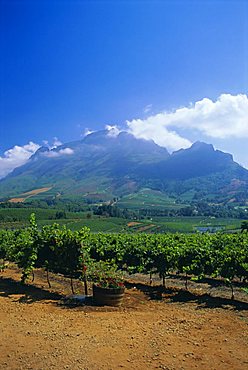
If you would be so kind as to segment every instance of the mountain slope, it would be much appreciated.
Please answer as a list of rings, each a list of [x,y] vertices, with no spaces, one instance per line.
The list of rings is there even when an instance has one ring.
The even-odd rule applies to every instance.
[[[149,171],[148,167],[144,168],[147,174],[148,170],[149,176],[156,178],[164,179],[185,180],[196,177],[205,176],[232,168],[240,168],[240,166],[233,161],[232,155],[214,149],[212,145],[201,142],[197,142],[187,149],[182,149],[173,153],[170,157],[163,160],[154,168],[151,166]]]
[[[130,134],[123,132],[116,136],[110,131],[105,130],[93,133],[87,136],[82,140],[64,144],[51,150],[45,147],[40,148],[30,159],[26,164],[16,169],[5,178],[0,181],[0,198],[12,197],[35,188],[48,187],[52,186],[54,194],[58,192],[63,195],[82,196],[89,193],[98,193],[105,194],[109,198],[135,192],[144,187],[155,189],[169,193],[179,195],[186,191],[193,189],[198,194],[202,192],[219,194],[228,193],[232,191],[237,192],[247,192],[248,176],[248,171],[234,162],[231,155],[214,149],[213,145],[197,142],[187,149],[175,152],[170,155],[166,149],[157,145],[152,141],[148,141],[136,138]],[[236,180],[236,187],[234,191],[233,184]]]

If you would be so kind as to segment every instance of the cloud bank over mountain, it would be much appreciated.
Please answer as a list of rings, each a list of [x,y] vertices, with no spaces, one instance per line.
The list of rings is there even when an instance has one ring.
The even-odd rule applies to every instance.
[[[206,137],[225,140],[231,137],[238,138],[248,137],[248,97],[244,94],[240,94],[235,96],[228,94],[223,94],[215,101],[205,98],[187,107],[181,107],[172,112],[164,112],[152,115],[145,119],[135,119],[126,122],[128,127],[129,132],[138,138],[152,139],[158,144],[172,150],[189,147],[191,143],[190,139],[179,133],[183,130],[187,130],[187,132],[193,132]]]
[[[74,152],[71,148],[67,147],[66,148],[58,150],[59,151],[51,151],[53,150],[46,152],[43,153],[43,154],[45,157],[54,158],[60,157],[62,155],[72,155]]]
[[[0,179],[6,176],[16,168],[20,166],[25,164],[29,159],[42,145],[30,141],[29,143],[22,146],[16,145],[12,148],[4,152],[3,156],[0,156]],[[73,150],[69,148],[65,148],[58,151],[59,152],[48,151],[46,155],[52,157],[57,157],[61,155],[69,155],[73,154]],[[43,144],[44,144],[50,149],[54,149],[63,144],[57,137],[53,137],[53,142],[50,146],[48,140],[43,140]]]
[[[187,107],[181,107],[171,112],[163,112],[151,115],[144,119],[134,119],[126,122],[127,126],[126,130],[136,137],[154,141],[159,145],[165,147],[171,151],[189,147],[192,144],[191,137],[192,132],[199,140],[204,140],[209,138],[209,141],[218,139],[218,143],[223,142],[222,148],[223,150],[227,140],[232,140],[240,141],[248,137],[248,96],[244,94],[235,95],[227,94],[221,94],[216,101],[206,98],[191,104]],[[31,141],[27,144],[20,146],[17,145],[6,151],[0,159],[0,178],[3,178],[15,168],[25,164],[32,155],[39,149],[40,145]],[[44,153],[45,156],[52,157],[57,157],[61,155],[69,155],[73,154],[72,148],[64,148],[58,151],[51,151]],[[108,136],[114,138],[122,131],[115,125],[106,125],[105,128],[108,132]],[[52,145],[49,145],[47,140],[42,142],[50,149],[54,149],[62,144],[58,138],[54,136]],[[238,161],[247,167],[246,158],[242,153]],[[150,112],[152,105],[150,105],[145,108],[146,115]],[[87,128],[83,136],[87,136],[91,131]],[[235,151],[231,152],[235,155]]]
[[[40,145],[32,142],[31,140],[29,143],[23,146],[19,146],[17,145],[10,149],[4,152],[4,154],[0,159],[0,178],[3,178],[15,168],[20,166],[26,163],[31,156],[39,149]]]

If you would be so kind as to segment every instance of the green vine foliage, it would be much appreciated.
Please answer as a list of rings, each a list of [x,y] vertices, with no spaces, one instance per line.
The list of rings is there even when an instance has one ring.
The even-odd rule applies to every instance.
[[[166,275],[177,271],[191,277],[199,279],[205,276],[221,277],[232,286],[232,281],[236,278],[246,281],[248,277],[248,233],[226,234],[222,233],[210,234],[178,234],[115,234],[91,233],[86,227],[74,232],[64,226],[62,227],[57,224],[45,226],[38,230],[34,213],[30,218],[30,226],[25,229],[11,231],[7,230],[0,230],[0,259],[4,261],[8,260],[16,262],[22,270],[22,282],[26,281],[35,267],[43,268],[49,271],[63,274],[72,278],[81,278],[85,283],[87,279],[87,265],[101,261],[108,263],[112,261],[118,269],[130,273],[160,274],[164,284]]]

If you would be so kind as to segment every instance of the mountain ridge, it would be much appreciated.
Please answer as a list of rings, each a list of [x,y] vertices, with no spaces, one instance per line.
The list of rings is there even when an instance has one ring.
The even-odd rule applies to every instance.
[[[247,195],[248,181],[248,171],[234,161],[231,154],[214,149],[213,145],[198,141],[189,148],[176,151],[170,154],[165,147],[161,147],[151,140],[138,139],[129,133],[123,132],[116,134],[106,129],[89,134],[81,140],[63,144],[53,149],[43,146],[34,153],[26,164],[17,168],[3,179],[0,180],[0,198],[12,197],[27,191],[44,186],[53,186],[54,192],[58,192],[64,196],[75,196],[82,197],[86,194],[95,192],[102,193],[108,193],[109,197],[119,196],[138,191],[144,187],[180,195],[179,187],[181,187],[181,192],[190,190],[190,185],[198,195],[203,191],[209,193],[214,191],[217,198],[224,188],[228,190],[234,180],[241,184],[235,191],[245,193],[244,199]]]

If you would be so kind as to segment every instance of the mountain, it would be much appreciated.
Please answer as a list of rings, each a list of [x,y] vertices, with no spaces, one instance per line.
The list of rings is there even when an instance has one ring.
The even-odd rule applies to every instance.
[[[235,167],[238,165],[234,163],[232,155],[214,149],[212,145],[197,141],[189,149],[180,149],[179,151],[173,152],[169,159],[162,160],[153,170],[153,177],[159,176],[162,179],[171,179],[184,180],[201,176],[206,176],[213,173],[224,171],[233,166]]]
[[[126,132],[122,132],[115,136],[113,131],[103,130],[87,135],[84,139],[64,144],[53,149],[42,147],[33,155],[25,165],[17,168],[5,178],[0,181],[0,195],[1,199],[8,197],[16,197],[23,193],[34,189],[51,188],[50,194],[58,195],[66,197],[71,196],[78,197],[98,195],[106,199],[133,193],[145,188],[156,190],[178,197],[183,197],[185,193],[191,191],[194,197],[204,196],[218,199],[220,197],[228,199],[238,196],[246,199],[248,186],[248,171],[233,161],[232,156],[214,149],[212,145],[196,141],[189,149],[182,149],[171,154],[166,149],[159,146],[152,141],[138,139]]]

